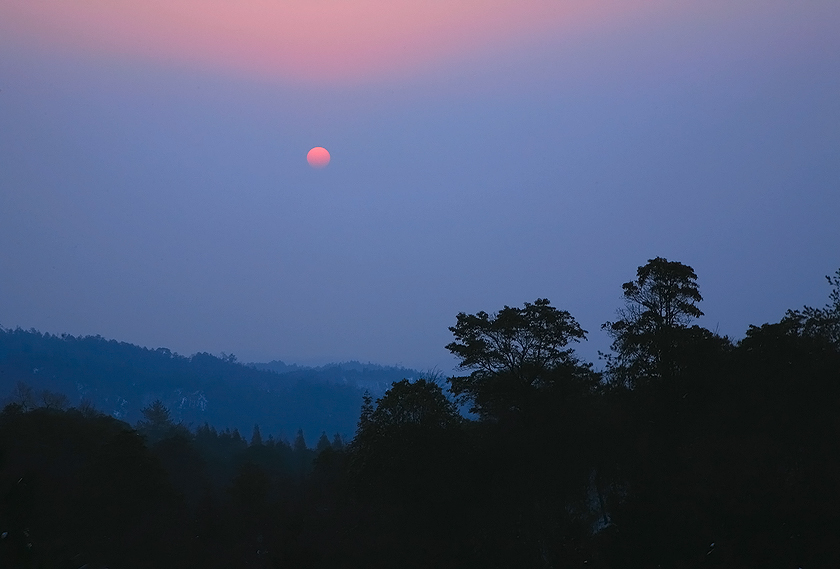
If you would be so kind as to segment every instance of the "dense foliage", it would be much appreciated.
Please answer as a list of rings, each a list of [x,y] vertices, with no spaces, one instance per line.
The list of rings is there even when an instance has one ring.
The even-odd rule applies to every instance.
[[[291,443],[264,435],[256,425],[248,441],[237,431],[219,431],[206,424],[193,431],[176,421],[162,401],[151,402],[133,427],[85,406],[69,407],[66,398],[48,391],[36,393],[21,384],[0,418],[0,567],[415,567],[419,568],[520,567],[840,567],[840,308],[840,272],[829,280],[832,289],[828,306],[789,311],[780,322],[751,327],[737,343],[694,324],[702,314],[696,274],[687,266],[658,257],[639,269],[636,280],[624,285],[625,302],[616,322],[607,323],[615,348],[603,373],[580,361],[568,345],[586,334],[571,316],[543,299],[494,313],[458,314],[450,348],[468,375],[448,379],[448,396],[439,377],[397,382],[379,399],[365,396],[355,437],[347,443],[324,432],[312,449],[300,431]],[[459,415],[456,398],[476,409],[476,421]]]

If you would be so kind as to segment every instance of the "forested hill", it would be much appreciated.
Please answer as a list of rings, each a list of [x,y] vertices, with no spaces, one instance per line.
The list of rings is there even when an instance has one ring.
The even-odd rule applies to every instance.
[[[169,408],[174,419],[194,428],[206,422],[218,428],[235,428],[248,435],[258,423],[263,433],[290,439],[302,428],[309,442],[314,442],[322,431],[351,438],[358,420],[364,389],[380,395],[395,380],[420,376],[415,370],[354,362],[311,368],[289,366],[277,361],[266,364],[242,364],[233,357],[199,353],[186,357],[164,348],[150,349],[97,336],[78,337],[0,328],[0,400],[11,398],[20,381],[31,387],[36,397],[44,390],[66,395],[70,405],[77,405],[86,400],[102,412],[133,424],[141,417],[140,410],[158,398]]]

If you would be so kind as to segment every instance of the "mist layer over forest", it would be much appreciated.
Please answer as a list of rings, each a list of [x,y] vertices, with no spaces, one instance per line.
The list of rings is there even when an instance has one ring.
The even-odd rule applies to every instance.
[[[0,565],[11,567],[604,567],[840,567],[840,413],[840,270],[830,278],[827,305],[789,310],[780,321],[750,327],[738,341],[700,326],[703,299],[697,275],[690,266],[658,257],[639,267],[635,277],[621,286],[624,303],[603,327],[613,342],[599,370],[573,350],[588,335],[572,314],[541,298],[522,306],[455,315],[447,350],[459,360],[461,374],[451,377],[356,363],[296,370],[282,363],[242,365],[231,356],[180,356],[165,349],[151,350],[94,337],[59,337],[23,330],[0,330],[0,382],[9,395],[0,417]]]

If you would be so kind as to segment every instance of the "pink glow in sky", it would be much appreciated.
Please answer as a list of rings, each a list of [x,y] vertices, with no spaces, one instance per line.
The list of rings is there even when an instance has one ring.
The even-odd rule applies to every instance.
[[[152,0],[117,2],[110,0],[5,0],[0,11],[0,33],[55,48],[81,50],[99,55],[129,57],[219,69],[272,78],[326,81],[353,81],[390,73],[404,74],[427,65],[545,34],[569,34],[607,22],[627,20],[628,15],[668,5],[658,0],[210,0]]]

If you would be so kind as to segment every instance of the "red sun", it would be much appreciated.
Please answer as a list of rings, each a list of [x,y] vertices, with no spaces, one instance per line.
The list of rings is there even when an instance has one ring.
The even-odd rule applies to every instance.
[[[324,147],[314,147],[307,153],[307,161],[312,168],[325,168],[330,162],[330,154]]]

